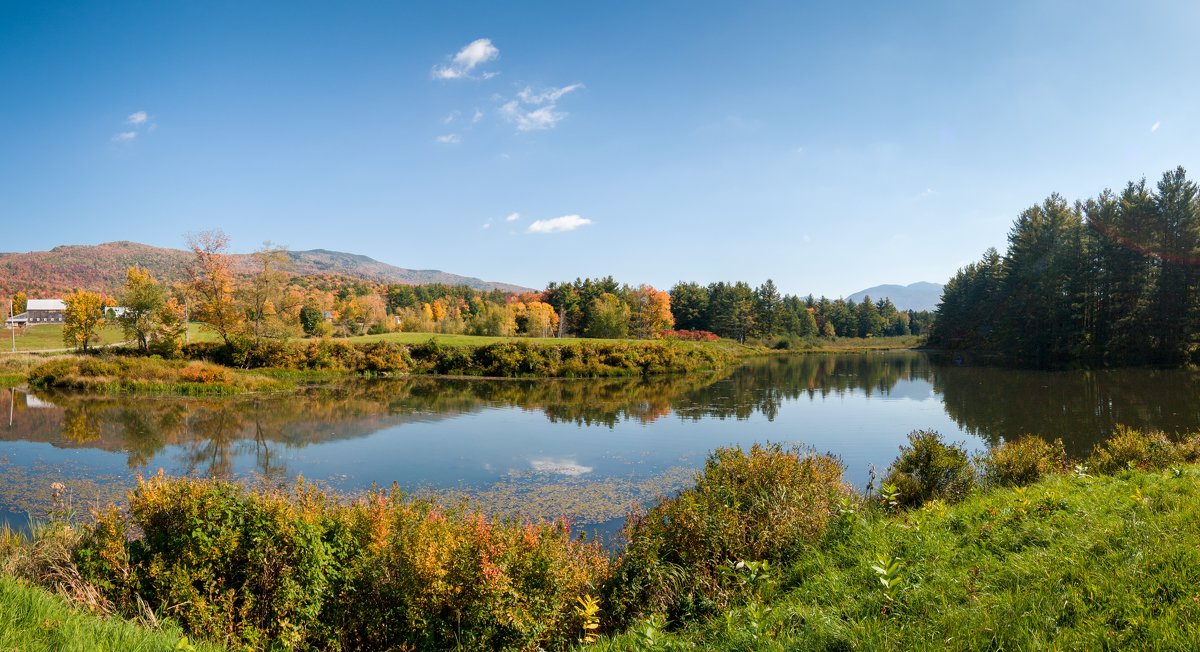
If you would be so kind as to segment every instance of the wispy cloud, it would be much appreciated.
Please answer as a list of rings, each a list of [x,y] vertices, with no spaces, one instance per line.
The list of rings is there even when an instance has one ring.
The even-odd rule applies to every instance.
[[[440,135],[435,138],[436,142],[443,144],[455,145],[461,143],[461,139],[459,135],[455,133],[449,133],[451,134]]]
[[[531,223],[527,230],[531,233],[550,233],[567,232],[592,223],[590,219],[584,218],[579,215],[567,215],[545,220],[538,220]]]
[[[484,114],[480,109],[475,109],[471,122],[474,124],[479,122],[484,118]]]
[[[581,476],[591,472],[594,467],[584,466],[573,459],[561,458],[531,458],[529,462],[534,471],[540,473],[565,475],[571,477]]]
[[[520,213],[514,212],[504,218],[506,222],[512,222],[516,221],[520,219]]]
[[[153,133],[158,125],[151,121],[151,116],[144,110],[139,110],[127,116],[124,121],[128,128],[113,135],[111,141],[117,143],[129,143],[137,139],[140,133]]]
[[[489,39],[483,38],[474,41],[464,47],[452,57],[448,64],[433,67],[432,76],[436,79],[452,79],[473,78],[471,74],[474,69],[480,65],[498,59],[499,51]],[[486,73],[481,76],[486,79],[493,77],[497,73]]]
[[[517,98],[502,105],[499,110],[501,115],[508,121],[516,126],[519,131],[531,131],[544,130],[553,128],[568,115],[566,112],[557,110],[557,103],[562,97],[583,87],[579,82],[562,87],[551,88],[536,92],[529,86],[517,92]]]
[[[555,102],[563,96],[583,87],[582,83],[575,83],[559,88],[552,88],[544,90],[538,93],[534,93],[531,87],[526,87],[517,93],[521,101],[528,104],[537,105]]]
[[[1150,130],[1152,133],[1157,131],[1161,125],[1161,121],[1157,121],[1151,126]]]

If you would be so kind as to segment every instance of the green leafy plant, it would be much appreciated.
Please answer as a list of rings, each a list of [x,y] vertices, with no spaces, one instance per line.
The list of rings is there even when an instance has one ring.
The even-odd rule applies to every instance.
[[[932,431],[914,431],[908,435],[909,445],[901,447],[901,454],[890,467],[883,481],[895,486],[899,494],[899,505],[905,507],[916,507],[934,498],[954,502],[961,499],[975,486],[975,474],[968,455],[960,444],[943,444],[940,434]]]

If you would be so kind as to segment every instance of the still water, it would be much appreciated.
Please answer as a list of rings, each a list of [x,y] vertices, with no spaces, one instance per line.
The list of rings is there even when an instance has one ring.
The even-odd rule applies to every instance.
[[[1176,432],[1200,430],[1200,374],[1187,370],[1035,371],[940,365],[917,351],[863,354],[788,356],[757,360],[721,374],[621,380],[479,380],[420,378],[348,382],[309,388],[297,394],[203,399],[169,397],[105,396],[0,390],[0,520],[18,525],[46,510],[50,482],[65,482],[78,510],[121,497],[141,473],[228,477],[254,482],[291,483],[298,474],[348,494],[397,483],[402,489],[456,500],[467,498],[495,513],[539,516],[570,515],[579,523],[613,523],[630,507],[685,485],[713,447],[768,441],[802,445],[834,453],[845,462],[847,479],[861,487],[867,483],[872,464],[882,473],[912,429],[933,429],[975,451],[1026,432],[1064,440],[1069,452],[1083,456],[1118,423]]]

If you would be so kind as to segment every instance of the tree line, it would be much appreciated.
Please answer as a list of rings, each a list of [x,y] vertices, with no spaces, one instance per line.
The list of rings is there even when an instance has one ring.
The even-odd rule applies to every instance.
[[[769,279],[755,289],[745,282],[717,282],[704,286],[694,282],[678,282],[670,291],[671,307],[677,329],[709,332],[743,342],[748,338],[765,338],[773,336],[816,337],[874,337],[919,334],[927,331],[931,316],[927,311],[900,311],[887,297],[873,302],[869,296],[857,304],[852,300],[781,295],[773,281]]]
[[[923,333],[928,327],[929,313],[898,310],[888,299],[858,302],[781,294],[771,279],[755,288],[744,282],[678,283],[668,292],[646,285],[621,284],[611,276],[550,283],[540,292],[511,293],[442,284],[410,285],[375,283],[326,274],[293,276],[286,250],[268,243],[252,255],[250,269],[237,272],[227,236],[218,230],[189,235],[191,255],[182,283],[160,283],[146,268],[129,267],[124,285],[114,298],[81,290],[68,295],[64,343],[86,351],[107,321],[116,321],[138,350],[176,356],[187,339],[187,322],[200,322],[226,346],[241,349],[298,337],[324,337],[403,332],[505,336],[655,339],[666,336],[705,339],[723,337],[745,342],[748,338],[871,337]]]
[[[1145,179],[1129,183],[1119,192],[1104,190],[1097,197],[1071,204],[1057,193],[1020,213],[1008,235],[1008,251],[1003,255],[990,248],[980,260],[959,270],[944,289],[929,343],[946,349],[993,352],[1041,366],[1076,361],[1103,364],[1179,364],[1196,359],[1200,333],[1200,202],[1195,184],[1181,167],[1164,173],[1156,185],[1150,187]]]

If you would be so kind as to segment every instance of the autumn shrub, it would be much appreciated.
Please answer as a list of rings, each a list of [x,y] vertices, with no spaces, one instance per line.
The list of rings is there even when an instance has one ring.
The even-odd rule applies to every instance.
[[[596,544],[573,538],[567,523],[494,521],[462,508],[446,510],[396,491],[375,493],[346,506],[302,483],[292,491],[257,492],[216,480],[169,479],[160,475],[140,482],[130,497],[128,513],[104,512],[86,532],[74,555],[78,569],[123,615],[139,616],[143,600],[154,612],[171,618],[191,634],[245,649],[563,649],[574,642],[582,624],[573,605],[607,577],[610,560]]]
[[[605,591],[605,612],[614,624],[622,625],[651,614],[664,613],[673,619],[688,620],[722,609],[741,587],[726,571],[736,561],[783,562],[809,547],[822,536],[840,498],[851,492],[842,480],[843,466],[837,458],[773,444],[755,445],[745,452],[739,447],[718,449],[710,454],[694,486],[661,501],[644,512],[630,514],[626,524],[627,546]]]
[[[347,524],[362,548],[346,570],[343,584],[325,612],[328,622],[336,622],[347,649],[480,649],[505,650],[566,649],[576,641],[584,623],[575,608],[578,599],[592,592],[607,577],[610,561],[598,545],[573,538],[569,524],[561,521],[535,523],[512,520],[496,521],[463,509],[447,509],[392,493],[376,493],[350,510]]]
[[[1135,468],[1140,470],[1161,469],[1181,461],[1184,452],[1161,431],[1145,431],[1118,425],[1110,437],[1096,446],[1089,458],[1088,466],[1099,473],[1112,473],[1129,468]]]
[[[228,368],[210,363],[198,362],[190,362],[179,371],[179,378],[185,382],[202,383],[229,383],[233,376]]]
[[[414,365],[414,370],[420,373],[429,373],[445,375],[479,375],[469,348],[444,345],[435,338],[431,338],[426,342],[413,345],[408,349]]]
[[[384,375],[404,373],[411,369],[412,362],[406,346],[385,342],[372,342],[356,346],[356,351],[362,355],[354,355],[354,363],[349,368],[355,372],[374,375]]]
[[[718,341],[719,337],[715,334],[711,332],[702,330],[669,330],[663,332],[662,337],[665,339],[672,339],[686,341]]]
[[[931,431],[914,431],[908,435],[909,445],[900,447],[901,454],[890,466],[883,482],[898,491],[898,503],[905,507],[918,506],[935,499],[953,502],[960,500],[975,486],[975,472],[968,455],[960,444],[945,444],[938,433]]]
[[[1177,442],[1176,447],[1177,452],[1181,460],[1187,463],[1196,463],[1200,462],[1200,433],[1193,433],[1183,437]]]
[[[1065,469],[1067,462],[1066,452],[1061,439],[1052,443],[1033,435],[1026,435],[992,448],[982,460],[983,474],[989,483],[1004,486],[1025,486],[1033,483],[1045,476]]]
[[[556,374],[560,358],[559,347],[547,346],[535,346],[523,341],[494,343],[476,348],[472,354],[474,366],[479,369],[482,375],[502,377],[537,376],[552,376]]]

